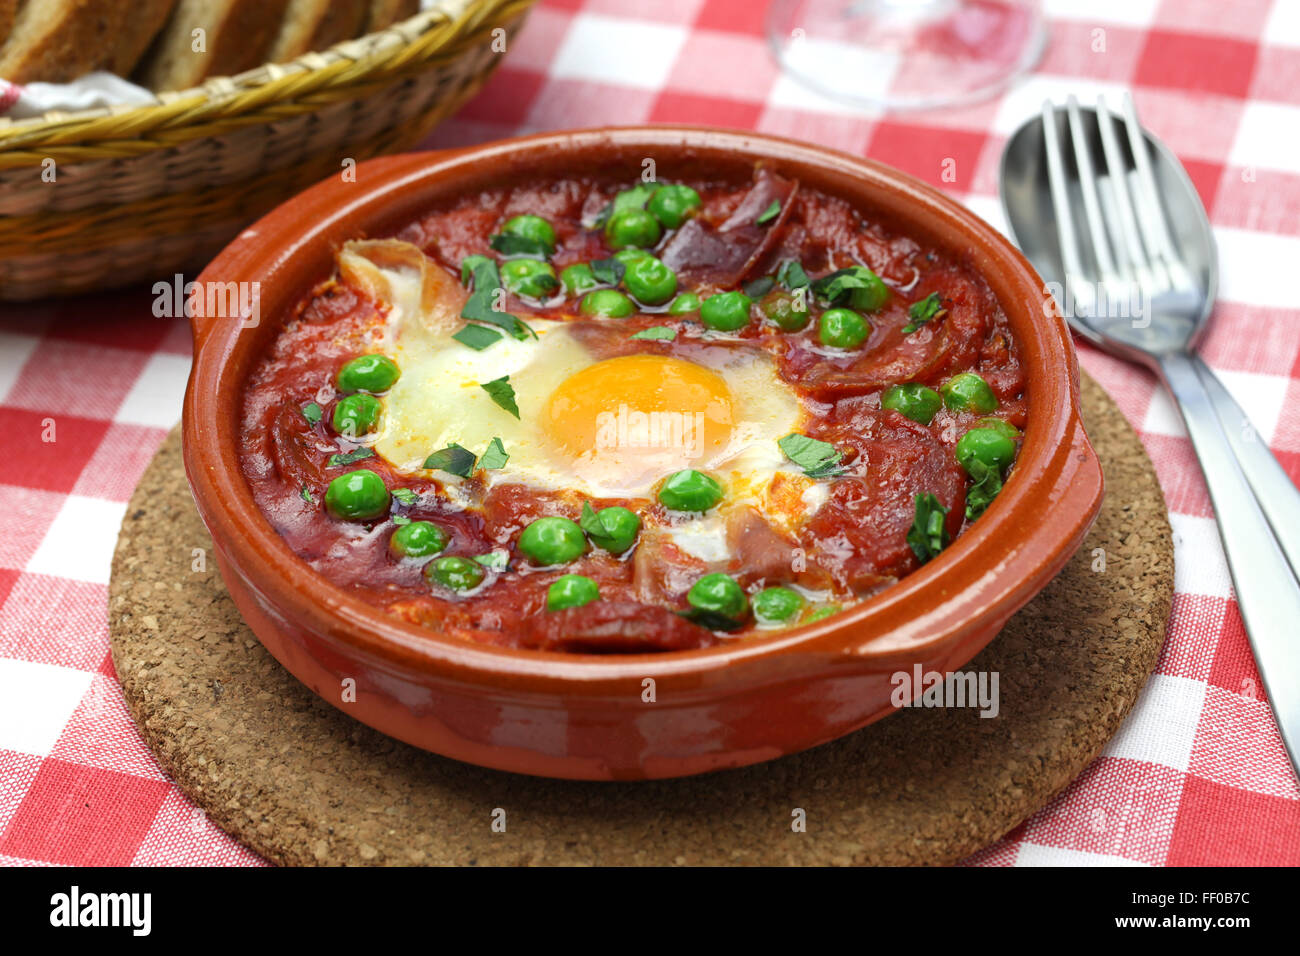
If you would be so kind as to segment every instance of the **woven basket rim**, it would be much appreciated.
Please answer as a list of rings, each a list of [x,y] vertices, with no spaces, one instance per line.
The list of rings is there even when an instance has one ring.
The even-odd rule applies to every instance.
[[[40,140],[40,135],[90,121],[112,118],[138,128],[150,126],[154,115],[162,122],[175,116],[178,108],[188,109],[227,102],[255,90],[266,95],[257,98],[256,109],[276,100],[276,92],[297,90],[300,78],[344,63],[351,65],[384,60],[438,29],[453,23],[478,20],[502,7],[529,8],[536,0],[437,0],[436,6],[374,33],[340,42],[325,50],[309,52],[286,63],[266,64],[233,76],[213,77],[192,88],[155,94],[155,103],[103,106],[75,111],[53,110],[39,116],[15,120],[0,117],[0,152],[9,147],[27,149]],[[83,142],[90,142],[98,137],[88,137]]]

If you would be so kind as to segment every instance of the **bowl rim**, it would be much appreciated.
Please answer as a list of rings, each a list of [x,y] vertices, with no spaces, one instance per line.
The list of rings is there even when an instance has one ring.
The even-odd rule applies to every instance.
[[[628,679],[670,680],[678,690],[706,690],[730,671],[792,680],[800,665],[821,671],[830,660],[875,670],[942,653],[944,645],[993,620],[999,626],[1059,571],[1097,515],[1102,493],[1101,469],[1080,422],[1077,362],[1070,336],[1053,298],[1027,260],[994,227],[929,185],[879,162],[777,136],[694,126],[632,126],[550,132],[451,150],[384,157],[357,166],[354,183],[336,175],[287,201],[241,234],[199,275],[197,282],[257,281],[269,286],[312,261],[333,263],[334,245],[359,234],[351,224],[391,219],[388,203],[438,189],[439,183],[502,179],[503,172],[563,156],[679,150],[693,158],[716,156],[736,163],[802,166],[871,194],[870,205],[897,220],[904,230],[968,254],[973,267],[989,282],[1015,333],[1029,377],[1029,415],[1016,472],[985,515],[933,560],[878,594],[820,622],[695,650],[603,656],[471,644],[392,617],[329,582],[293,552],[257,507],[239,464],[238,435],[245,381],[222,374],[239,353],[241,323],[193,317],[194,360],[185,398],[183,426],[186,471],[196,503],[219,551],[267,605],[379,666],[481,685],[586,697],[627,696]]]

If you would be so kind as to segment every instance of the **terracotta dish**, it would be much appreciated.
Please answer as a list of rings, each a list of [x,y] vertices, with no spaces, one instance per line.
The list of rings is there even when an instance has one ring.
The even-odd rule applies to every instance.
[[[384,158],[359,166],[354,181],[336,177],[289,201],[239,236],[199,277],[197,289],[249,289],[240,314],[208,306],[194,309],[195,361],[186,397],[184,423],[185,466],[199,510],[213,537],[219,568],[240,611],[271,654],[324,699],[391,736],[434,752],[481,765],[532,774],[583,779],[640,779],[678,776],[755,763],[824,743],[890,713],[898,672],[956,670],[988,643],[1006,620],[1057,573],[1082,540],[1101,506],[1102,473],[1079,420],[1077,362],[1067,330],[1039,276],[997,231],[930,187],[877,163],[777,138],[707,129],[651,127],[546,134],[457,151]],[[849,203],[868,217],[970,265],[986,282],[1007,320],[1024,371],[1026,418],[1014,472],[992,506],[931,561],[867,600],[813,623],[693,650],[607,656],[478,644],[397,619],[327,580],[297,556],[262,513],[241,468],[241,415],[246,385],[296,303],[333,272],[336,250],[347,240],[394,235],[439,203],[501,185],[584,172],[634,179],[648,157],[664,181],[706,176],[750,177],[756,164]]]

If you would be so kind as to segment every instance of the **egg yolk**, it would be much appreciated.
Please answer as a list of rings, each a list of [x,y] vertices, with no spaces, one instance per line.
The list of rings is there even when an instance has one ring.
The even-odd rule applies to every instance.
[[[561,463],[618,485],[628,492],[644,491],[657,479],[680,468],[699,467],[725,449],[730,442],[733,422],[733,397],[725,380],[714,371],[677,357],[634,355],[603,360],[573,374],[554,390],[543,413],[542,428]]]

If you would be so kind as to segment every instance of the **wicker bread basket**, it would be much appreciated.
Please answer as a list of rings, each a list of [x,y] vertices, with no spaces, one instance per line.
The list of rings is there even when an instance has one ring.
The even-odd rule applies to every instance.
[[[31,120],[0,120],[0,300],[24,300],[158,280],[199,267],[250,222],[288,196],[329,175],[343,172],[345,162],[410,148],[474,93],[503,57],[533,0],[442,0],[435,7],[393,27],[284,64],[268,65],[234,77],[215,78],[195,89],[159,95],[157,104],[44,115]]]

